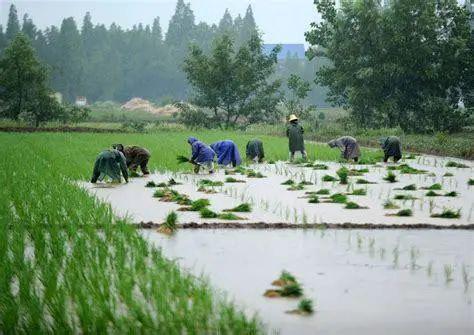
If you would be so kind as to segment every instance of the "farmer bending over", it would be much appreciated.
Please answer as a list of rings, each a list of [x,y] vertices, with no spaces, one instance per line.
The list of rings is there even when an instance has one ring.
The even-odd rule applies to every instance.
[[[121,183],[121,173],[128,184],[128,173],[126,165],[126,161],[124,156],[119,150],[113,149],[103,151],[97,156],[94,167],[93,174],[91,179],[91,183],[96,183],[98,179],[100,182],[107,176],[112,179],[112,182],[117,183]]]
[[[347,160],[353,159],[357,163],[360,156],[360,149],[356,139],[350,136],[344,136],[337,139],[332,140],[328,142],[329,147],[333,148],[337,147],[340,149],[342,157]]]
[[[256,163],[258,162],[259,163],[263,162],[264,156],[264,150],[262,141],[261,141],[257,139],[252,139],[247,143],[246,148],[246,155],[247,159],[252,160]]]
[[[211,147],[193,137],[189,137],[187,142],[191,145],[192,155],[190,159],[190,162],[195,165],[194,172],[199,174],[200,169],[204,168],[208,170],[211,175],[214,171],[214,164],[213,164],[215,153],[211,148]]]
[[[114,144],[113,148],[118,150],[123,153],[125,157],[127,166],[131,171],[136,173],[139,165],[142,172],[144,176],[149,174],[148,166],[148,162],[151,155],[147,149],[137,146],[127,146],[125,147],[121,144]]]
[[[289,124],[286,131],[286,134],[289,139],[290,162],[293,161],[294,157],[296,151],[300,151],[304,160],[308,158],[305,149],[303,134],[304,134],[304,130],[302,126],[298,122],[298,118],[293,113],[289,118]]]
[[[395,163],[402,158],[401,143],[399,138],[395,136],[388,136],[390,137],[381,138],[380,141],[381,146],[384,152],[384,160],[385,164],[388,161],[389,157],[393,157],[393,159]]]
[[[241,159],[237,145],[231,140],[226,140],[222,141],[219,141],[211,144],[210,146],[217,156],[217,163],[223,166],[227,166],[230,164],[234,167],[241,164]]]

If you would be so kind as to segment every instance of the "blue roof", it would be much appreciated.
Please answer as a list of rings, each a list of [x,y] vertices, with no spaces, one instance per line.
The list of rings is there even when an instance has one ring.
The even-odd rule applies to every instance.
[[[304,59],[305,57],[305,49],[303,44],[279,44],[282,49],[278,55],[278,59],[281,60],[285,59],[289,53],[291,56],[295,56],[299,59]],[[272,49],[278,45],[278,44],[264,44],[263,49],[264,53],[268,55],[272,50]]]

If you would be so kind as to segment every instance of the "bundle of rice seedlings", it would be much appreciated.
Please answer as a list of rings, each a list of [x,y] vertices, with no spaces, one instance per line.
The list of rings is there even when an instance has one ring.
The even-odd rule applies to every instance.
[[[386,200],[383,205],[385,209],[399,209],[400,207],[390,200]]]
[[[473,186],[474,184],[474,179],[470,178],[468,181],[468,185],[471,186]]]
[[[314,164],[312,167],[313,169],[318,170],[327,170],[330,168],[327,165],[323,164]]]
[[[453,173],[447,172],[442,176],[445,177],[452,177],[455,175],[451,174]]]
[[[304,180],[299,183],[299,184],[307,186],[308,185],[313,185],[313,183],[309,181]]]
[[[365,179],[357,179],[356,182],[356,184],[376,184],[376,182],[372,182]]]
[[[443,212],[439,213],[435,213],[431,215],[431,217],[436,218],[457,219],[461,217],[461,209],[460,209],[456,211],[449,209],[444,209]]]
[[[300,301],[298,304],[298,311],[303,314],[312,314],[314,311],[313,305],[313,301],[311,299],[305,298],[301,300]]]
[[[226,175],[235,175],[237,172],[234,170],[225,170],[224,173]]]
[[[175,180],[174,178],[170,178],[168,182],[168,186],[180,185],[182,184],[176,181]]]
[[[178,165],[179,164],[190,162],[189,158],[187,157],[182,155],[178,155],[177,158]]]
[[[168,187],[167,183],[161,182],[156,185],[158,187]]]
[[[343,168],[338,169],[336,173],[339,177],[340,181],[340,184],[347,184],[348,182],[349,170],[345,167],[341,167]]]
[[[292,185],[296,183],[291,179],[289,179],[281,183],[281,185]]]
[[[297,281],[295,277],[289,272],[285,270],[283,270],[280,275],[280,277],[272,282],[272,285],[277,286],[283,287],[283,286],[295,283],[297,283]]]
[[[159,189],[154,192],[153,197],[157,198],[161,198],[165,196],[165,194],[169,191],[165,189]]]
[[[462,163],[460,163],[453,161],[448,161],[446,165],[446,167],[464,168],[469,168],[469,166]]]
[[[247,181],[237,179],[232,177],[227,177],[225,180],[225,182],[230,183],[244,183]]]
[[[240,217],[234,214],[229,212],[230,213],[223,213],[218,215],[218,218],[224,220],[243,220],[246,218]]]
[[[158,232],[168,235],[170,235],[174,233],[177,229],[177,220],[178,216],[177,216],[176,212],[172,211],[167,216],[164,223],[158,228]]]
[[[146,183],[145,187],[151,188],[156,187],[157,187],[156,183],[154,181],[150,181]]]
[[[208,194],[213,194],[217,193],[217,191],[211,188],[208,188],[204,186],[200,186],[197,190],[198,192],[202,192]]]
[[[206,207],[200,210],[200,214],[201,218],[217,218],[218,216],[219,215]]]
[[[330,175],[325,175],[322,177],[322,181],[325,182],[329,182],[338,181],[338,179],[337,178]]]
[[[412,167],[406,164],[401,164],[399,168],[402,174],[424,174],[428,172],[425,170],[420,170]]]
[[[301,285],[299,283],[295,282],[296,283],[290,283],[286,285],[283,286],[280,291],[281,296],[286,297],[298,297],[302,296],[303,292]]]
[[[401,210],[396,213],[395,212],[395,216],[406,217],[412,216],[413,215],[413,211],[410,209],[403,209]]]
[[[354,202],[350,201],[346,203],[345,208],[348,209],[366,209],[369,207],[361,206],[358,204]]]
[[[225,184],[221,181],[214,181],[207,179],[203,179],[199,181],[199,184],[202,186],[207,186],[211,187],[218,186],[222,186]]]
[[[425,196],[432,197],[436,196],[440,196],[442,195],[432,190],[429,190],[425,195]]]
[[[394,183],[397,182],[397,179],[395,174],[390,171],[389,171],[385,177],[382,179],[390,183]]]
[[[289,191],[293,191],[304,190],[305,187],[304,184],[298,183],[300,184],[294,184],[292,185],[288,188],[286,189]]]
[[[350,169],[349,172],[349,176],[360,176],[364,174],[369,172],[369,170],[368,168],[364,168],[362,169]]]
[[[330,196],[331,202],[336,203],[346,203],[347,201],[347,196],[343,194],[339,193],[335,193]]]
[[[224,212],[251,212],[252,210],[251,205],[248,203],[243,203],[231,209],[225,209]]]
[[[417,186],[415,184],[412,184],[405,186],[401,188],[394,188],[397,190],[411,191],[415,191],[417,190]]]
[[[267,176],[265,176],[259,172],[255,172],[254,170],[248,170],[247,173],[247,177],[252,178],[264,178]]]
[[[317,191],[316,190],[315,194],[322,195],[328,195],[330,194],[330,190],[328,189],[321,189]]]
[[[310,203],[314,203],[312,204],[318,203],[320,202],[319,197],[315,195],[314,195],[310,196],[310,197],[308,201]]]
[[[457,197],[458,195],[459,194],[455,191],[450,191],[452,192],[445,193],[444,196],[449,197]]]
[[[365,196],[367,194],[367,190],[365,189],[354,189],[350,195],[361,196]]]
[[[427,190],[440,190],[442,189],[442,185],[438,183],[435,183],[428,187],[422,187],[422,189]]]
[[[210,205],[210,201],[207,199],[197,199],[191,203],[190,210],[193,211],[199,211],[206,207]]]
[[[395,200],[414,200],[419,199],[409,194],[396,194],[394,197]]]

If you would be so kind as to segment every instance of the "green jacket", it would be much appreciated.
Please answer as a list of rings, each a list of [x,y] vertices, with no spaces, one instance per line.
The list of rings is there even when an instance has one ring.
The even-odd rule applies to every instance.
[[[289,152],[303,151],[305,150],[304,139],[303,137],[304,131],[303,127],[298,123],[296,122],[291,122],[287,127],[286,134],[289,139]]]
[[[125,157],[120,151],[113,149],[111,150],[106,150],[100,153],[97,157],[94,166],[91,182],[94,183],[98,180],[102,181],[105,176],[109,176],[113,181],[121,182],[121,173],[125,179],[128,183],[128,174]]]

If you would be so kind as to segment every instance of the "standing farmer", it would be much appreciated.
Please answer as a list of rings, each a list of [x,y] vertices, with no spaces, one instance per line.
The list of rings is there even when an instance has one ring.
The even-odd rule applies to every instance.
[[[401,143],[399,138],[395,136],[388,136],[390,137],[381,138],[380,141],[381,146],[384,152],[384,160],[385,164],[388,161],[389,157],[393,157],[393,159],[395,163],[402,158]]]
[[[286,131],[286,134],[289,140],[290,161],[293,161],[294,157],[296,151],[300,151],[304,160],[308,158],[305,149],[303,134],[304,134],[304,130],[302,126],[298,122],[298,118],[293,113],[289,118],[289,124]]]
[[[256,163],[260,163],[263,161],[264,157],[264,150],[262,141],[261,141],[257,139],[252,139],[247,143],[246,148],[246,155],[247,159],[252,160]]]
[[[206,168],[211,175],[214,171],[214,165],[213,161],[214,161],[215,152],[211,148],[211,147],[200,141],[196,138],[192,137],[189,137],[187,142],[191,145],[192,155],[190,159],[190,162],[195,165],[194,172],[199,174],[201,167]]]
[[[211,144],[210,146],[217,156],[217,162],[219,165],[226,166],[230,164],[234,167],[241,164],[241,159],[238,148],[232,140],[226,140],[222,141],[219,141]]]
[[[147,149],[137,146],[127,146],[125,147],[121,144],[113,144],[113,148],[118,150],[123,153],[125,157],[127,166],[132,172],[136,172],[139,165],[144,176],[149,174],[148,166],[148,162],[151,155]]]
[[[347,160],[353,159],[357,163],[360,156],[360,149],[356,139],[350,136],[344,136],[330,141],[329,140],[328,145],[332,148],[337,147],[340,149],[342,157]]]
[[[128,173],[126,165],[126,161],[124,155],[119,151],[115,149],[102,151],[97,157],[95,163],[91,180],[91,183],[96,183],[98,180],[101,181],[107,176],[111,178],[113,183],[121,183],[121,173],[128,184]]]

